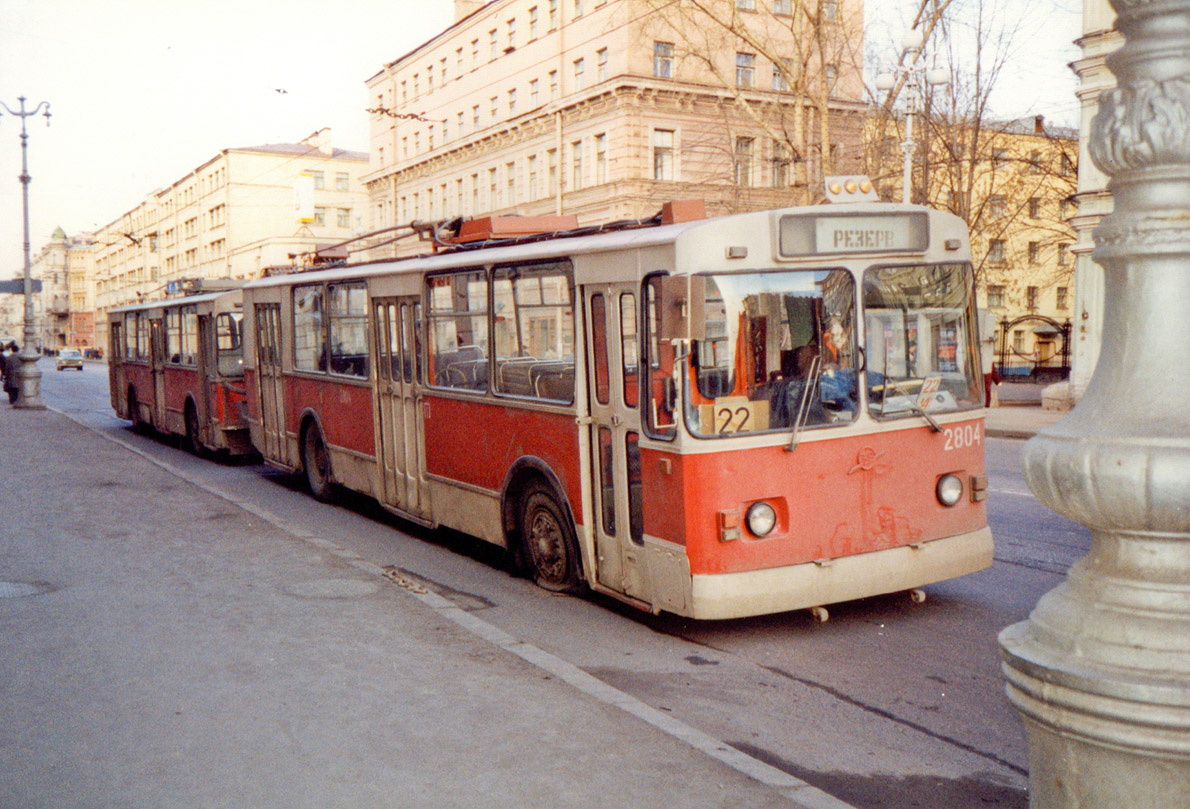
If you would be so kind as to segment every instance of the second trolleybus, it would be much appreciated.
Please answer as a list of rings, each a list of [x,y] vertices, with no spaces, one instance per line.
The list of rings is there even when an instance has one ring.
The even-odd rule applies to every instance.
[[[326,497],[339,485],[373,496],[387,509],[421,524],[454,528],[508,548],[542,586],[558,590],[593,589],[645,609],[713,619],[809,608],[884,593],[904,591],[987,567],[993,554],[985,507],[984,420],[969,240],[961,219],[923,207],[860,201],[679,222],[606,233],[491,243],[414,258],[262,278],[244,287],[246,385],[252,442],[270,465],[304,473],[315,496]]]

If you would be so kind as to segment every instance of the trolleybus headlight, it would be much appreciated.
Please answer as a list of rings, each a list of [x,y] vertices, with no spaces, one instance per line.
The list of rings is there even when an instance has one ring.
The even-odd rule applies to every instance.
[[[746,518],[748,529],[754,536],[763,537],[769,534],[774,528],[776,524],[776,513],[772,506],[766,502],[758,502],[750,506],[746,514]]]
[[[963,492],[963,485],[961,479],[952,474],[946,474],[939,479],[936,488],[936,496],[940,503],[948,507],[956,505],[961,499]]]

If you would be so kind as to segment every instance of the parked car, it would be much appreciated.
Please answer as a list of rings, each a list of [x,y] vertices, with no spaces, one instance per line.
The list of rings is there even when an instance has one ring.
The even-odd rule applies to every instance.
[[[83,370],[83,358],[80,351],[73,349],[63,349],[58,354],[56,360],[56,370],[60,371],[66,368],[75,368],[81,371]]]

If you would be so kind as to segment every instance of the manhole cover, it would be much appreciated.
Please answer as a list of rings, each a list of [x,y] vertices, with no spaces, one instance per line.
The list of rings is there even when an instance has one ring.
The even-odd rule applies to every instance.
[[[33,583],[0,581],[0,598],[13,598],[40,594],[49,590],[49,586],[45,584]]]

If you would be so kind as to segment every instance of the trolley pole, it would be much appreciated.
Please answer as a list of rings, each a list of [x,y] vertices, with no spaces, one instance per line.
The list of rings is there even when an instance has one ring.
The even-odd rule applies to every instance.
[[[1023,717],[1030,755],[1030,806],[1034,809],[1163,809],[1190,804],[1190,322],[1185,311],[1190,292],[1190,158],[1185,122],[1190,119],[1190,28],[1190,0],[1110,0],[1126,44],[1107,59],[1119,86],[1102,94],[1089,141],[1091,159],[1110,179],[1115,210],[1096,228],[1094,258],[1105,270],[1103,353],[1085,395],[1067,418],[1030,439],[1024,450],[1025,475],[1031,489],[1046,506],[1091,528],[1091,552],[1072,566],[1065,581],[1039,601],[1027,620],[1004,629],[999,636],[1009,698]]]
[[[40,384],[41,374],[36,365],[39,356],[35,345],[36,333],[32,287],[29,224],[29,206],[28,189],[31,178],[28,171],[27,158],[27,143],[28,137],[25,119],[38,114],[43,108],[48,127],[50,121],[49,102],[42,101],[31,111],[26,111],[25,106],[26,97],[20,96],[20,112],[14,111],[0,100],[0,104],[8,114],[21,119],[22,174],[18,177],[22,185],[23,204],[24,296],[24,337],[19,374],[19,393],[13,407],[31,409],[44,409],[40,396]]]

